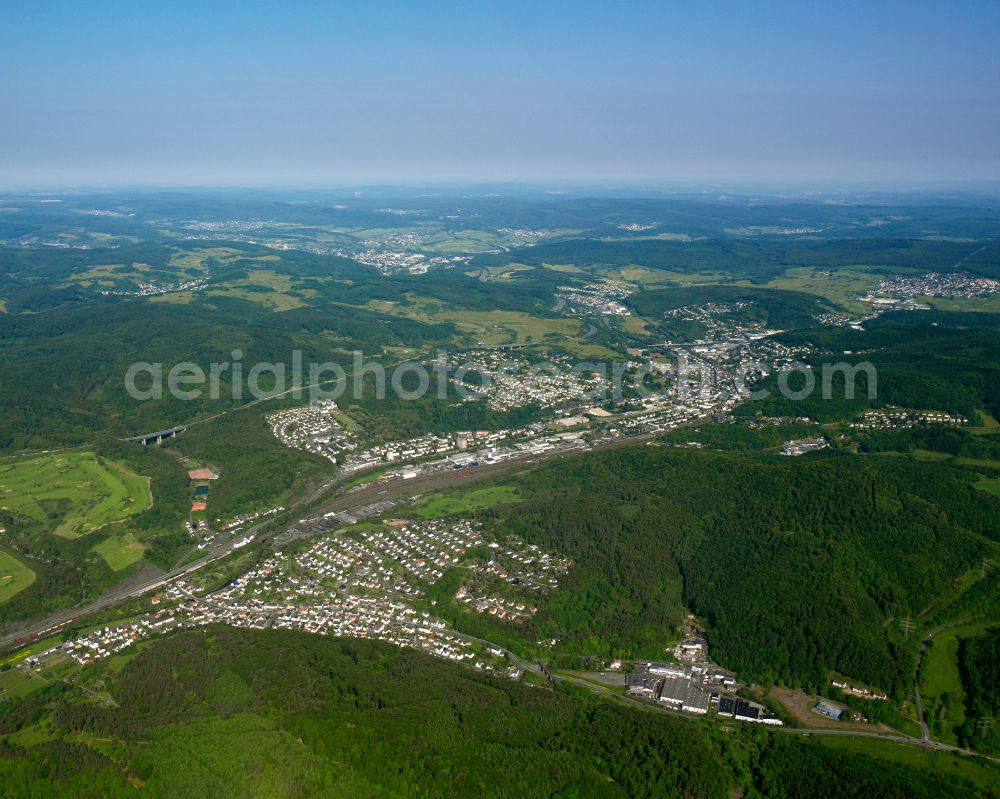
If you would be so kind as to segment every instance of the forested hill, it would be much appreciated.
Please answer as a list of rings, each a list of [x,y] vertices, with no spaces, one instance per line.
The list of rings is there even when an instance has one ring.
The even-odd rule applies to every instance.
[[[577,564],[526,634],[559,638],[567,652],[657,656],[687,607],[707,620],[710,646],[718,661],[751,679],[819,687],[832,669],[893,691],[907,690],[912,681],[913,642],[904,640],[896,622],[905,617],[919,618],[995,549],[1000,500],[972,487],[974,476],[944,465],[851,455],[798,459],[689,450],[665,445],[631,447],[569,459],[520,477],[519,491],[530,499],[503,512],[502,523],[528,540],[573,558]]]
[[[810,350],[803,360],[814,369],[817,390],[801,401],[782,396],[776,374],[764,379],[758,387],[769,390],[766,398],[741,404],[736,410],[737,415],[808,416],[823,422],[848,420],[870,407],[892,406],[949,411],[975,421],[977,409],[1000,415],[1000,331],[990,325],[992,319],[983,315],[921,312],[874,321],[863,331],[840,328],[791,331],[775,337],[783,344]],[[832,389],[825,399],[821,388],[825,365],[848,363],[854,365],[869,362],[877,371],[876,397],[869,399],[867,373],[858,371],[853,394],[845,391],[843,372],[832,372]],[[802,384],[795,376],[788,383],[796,391]]]
[[[758,322],[770,328],[790,329],[794,328],[815,327],[817,314],[836,309],[831,303],[813,295],[793,291],[737,286],[720,285],[716,286],[692,286],[670,287],[641,292],[629,301],[638,314],[647,317],[661,319],[665,312],[684,307],[707,303],[738,303],[745,307],[729,312],[730,317],[745,322]]]
[[[984,796],[968,784],[842,752],[804,739],[731,724],[724,728],[628,708],[590,695],[523,685],[481,675],[467,668],[382,643],[315,637],[293,632],[213,628],[184,632],[153,643],[120,670],[99,666],[85,670],[75,688],[52,688],[13,705],[0,706],[0,735],[31,727],[50,739],[27,750],[0,740],[0,794],[5,796],[196,797],[277,799],[296,796],[495,797],[684,797],[710,799],[739,795],[758,797],[885,797],[892,799]]]
[[[576,238],[513,250],[509,257],[528,264],[552,263],[571,264],[579,267],[640,265],[682,273],[693,273],[716,270],[723,263],[730,277],[746,277],[761,283],[791,267],[812,265],[841,267],[862,263],[874,264],[883,269],[905,268],[917,263],[929,270],[952,271],[959,260],[965,270],[991,277],[998,275],[997,258],[1000,248],[998,242],[959,242],[885,238],[873,239],[750,239],[737,238],[705,238],[692,241],[655,239],[598,241]],[[486,255],[476,258],[474,265],[493,265],[495,256]]]

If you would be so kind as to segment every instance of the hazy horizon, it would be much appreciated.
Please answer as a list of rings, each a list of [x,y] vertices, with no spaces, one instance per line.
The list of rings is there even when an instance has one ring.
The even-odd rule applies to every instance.
[[[594,2],[531,4],[299,4],[179,3],[156,9],[111,2],[9,8],[0,38],[6,53],[0,97],[6,123],[0,130],[0,186],[233,186],[522,181],[602,181],[628,184],[894,182],[941,184],[1000,180],[1000,13],[995,3],[886,2],[817,9],[793,2],[701,4],[696,8],[644,1],[619,10]]]
[[[1000,179],[844,181],[802,179],[798,181],[661,181],[635,182],[589,179],[491,181],[471,178],[460,181],[434,181],[430,180],[390,181],[364,180],[336,182],[239,182],[192,183],[180,182],[93,182],[74,184],[59,181],[0,185],[0,194],[7,198],[30,197],[166,194],[182,196],[187,194],[258,195],[294,202],[297,197],[304,200],[328,198],[349,199],[444,197],[483,197],[616,198],[732,200],[774,199],[832,201],[840,198],[862,202],[869,198],[883,198],[887,201],[924,198],[939,199],[991,199],[1000,195]]]

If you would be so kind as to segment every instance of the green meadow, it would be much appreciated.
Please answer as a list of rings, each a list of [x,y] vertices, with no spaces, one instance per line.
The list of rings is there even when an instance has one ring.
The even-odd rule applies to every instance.
[[[132,472],[121,465],[100,457],[90,451],[74,451],[33,457],[0,465],[0,506],[48,527],[51,532],[67,538],[74,538],[92,531],[104,525],[144,511],[150,507],[152,499],[147,479]]]
[[[985,478],[974,484],[975,488],[1000,497],[1000,478]]]
[[[35,579],[35,573],[23,563],[7,553],[0,551],[0,603],[5,601],[33,583]]]
[[[958,651],[960,639],[983,635],[992,622],[984,622],[958,626],[943,630],[934,636],[921,665],[921,690],[924,708],[934,736],[941,741],[954,745],[958,743],[956,731],[965,721],[965,695],[958,663]]]
[[[35,690],[44,686],[48,683],[44,678],[31,671],[24,671],[20,669],[11,669],[0,673],[0,702],[7,699],[24,697]]]
[[[521,498],[514,487],[503,485],[499,485],[486,488],[471,490],[455,496],[446,496],[436,495],[429,498],[414,510],[414,515],[423,518],[435,518],[454,514],[467,513],[503,504],[511,504],[520,502]]]
[[[122,536],[109,537],[94,547],[93,551],[100,555],[113,571],[118,571],[142,559],[145,549],[144,545],[136,540],[130,533]]]

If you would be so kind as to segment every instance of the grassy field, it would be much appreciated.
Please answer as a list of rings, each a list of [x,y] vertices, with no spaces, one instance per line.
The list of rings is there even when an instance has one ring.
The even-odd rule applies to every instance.
[[[93,551],[100,555],[113,571],[118,571],[136,562],[142,558],[145,551],[144,545],[134,539],[130,533],[122,536],[110,537],[94,547]]]
[[[414,515],[423,518],[436,518],[442,516],[470,512],[499,505],[516,503],[522,501],[516,490],[510,486],[499,485],[480,489],[471,490],[455,496],[431,496],[421,503],[414,511]]]
[[[957,657],[960,639],[984,634],[987,628],[995,625],[996,621],[958,626],[944,630],[934,636],[921,665],[920,683],[924,709],[935,737],[947,744],[958,744],[954,730],[965,722],[964,693],[958,666]]]
[[[870,454],[876,457],[891,457],[909,459],[925,462],[949,462],[955,465],[1000,470],[1000,461],[994,460],[955,456],[945,452],[937,452],[918,448],[908,452],[889,450]],[[990,485],[992,478],[984,478],[975,485],[982,490],[992,492]]]
[[[568,319],[552,319],[532,316],[526,313],[515,311],[493,311],[485,312],[461,310],[433,310],[429,309],[413,310],[403,308],[407,316],[427,323],[454,322],[457,327],[476,336],[479,341],[486,345],[541,343],[556,341],[577,336],[580,332],[580,322]]]
[[[222,264],[226,264],[243,259],[261,262],[281,260],[278,256],[261,256],[251,257],[244,251],[228,247],[210,247],[187,250],[182,250],[172,255],[170,259],[170,265],[182,269],[194,268],[207,272],[206,261],[211,258]]]
[[[975,484],[975,488],[1000,497],[1000,478],[989,478],[981,480]]]
[[[910,453],[903,453],[904,455],[909,454],[914,459],[920,461],[944,461],[954,457],[946,453],[920,449],[919,448],[914,450]]]
[[[621,330],[627,334],[637,336],[641,338],[648,336],[653,328],[651,322],[641,317],[634,315],[630,315],[614,320]]]
[[[14,512],[50,526],[51,532],[69,538],[85,534],[104,525],[141,512],[150,507],[152,499],[147,479],[135,474],[118,464],[98,457],[93,452],[75,451],[36,457],[0,465],[0,503]]]
[[[83,286],[103,286],[114,285],[121,281],[142,282],[169,282],[207,275],[210,269],[209,259],[218,264],[230,264],[237,260],[248,260],[264,264],[280,260],[278,255],[251,256],[243,251],[227,247],[180,249],[172,255],[168,264],[155,268],[149,264],[141,262],[112,262],[96,265],[68,276],[68,280]]]
[[[966,466],[981,467],[991,469],[1000,469],[1000,461],[996,460],[974,458],[968,457],[954,457],[954,463],[960,465]]]
[[[476,277],[487,280],[504,280],[514,276],[517,272],[530,271],[535,268],[524,264],[513,262],[506,265],[498,267],[490,267],[485,269],[485,278],[482,272],[476,271],[465,273],[470,277]]]
[[[48,716],[35,723],[25,727],[7,737],[9,743],[26,748],[59,738],[61,733]]]
[[[22,671],[21,669],[14,668],[0,673],[0,700],[8,698],[20,698],[47,684],[46,680],[30,671]]]
[[[249,272],[247,278],[231,280],[219,287],[197,292],[187,290],[173,292],[152,297],[149,301],[179,304],[188,304],[201,295],[212,297],[234,297],[258,303],[275,312],[284,311],[307,306],[305,299],[316,295],[314,290],[294,288],[291,278],[265,269],[256,269]]]
[[[690,273],[674,272],[662,269],[652,269],[640,266],[629,266],[619,268],[598,270],[598,273],[613,282],[637,283],[644,288],[649,288],[666,285],[694,285],[713,284],[725,281],[732,276],[721,272],[707,273]]]
[[[557,264],[543,263],[543,267],[552,271],[575,274],[586,274],[585,270],[572,264]]]
[[[518,311],[479,311],[445,308],[438,301],[415,295],[408,295],[408,303],[393,303],[390,310],[389,303],[374,301],[366,306],[370,309],[401,316],[429,324],[453,323],[470,345],[493,347],[512,344],[525,345],[549,345],[563,348],[581,357],[615,357],[616,353],[603,345],[587,340],[584,335],[587,326],[578,319],[541,317]]]
[[[343,483],[343,487],[346,489],[378,480],[388,469],[382,468],[371,471],[366,471],[361,474],[355,476]]]
[[[35,579],[35,573],[23,563],[7,553],[0,551],[0,604],[30,585]]]
[[[983,410],[978,410],[977,412],[980,424],[977,428],[970,428],[974,432],[991,432],[1000,429],[1000,422],[991,416],[990,414]]]
[[[333,414],[337,422],[343,426],[348,433],[358,433],[363,432],[359,424],[351,417],[345,413],[341,412],[338,412]]]
[[[788,269],[783,275],[764,284],[768,288],[802,292],[823,297],[852,311],[863,312],[869,307],[856,299],[858,294],[875,285],[881,277],[870,272],[870,267],[858,266],[827,269],[816,267],[805,267]],[[747,281],[742,281],[736,285],[754,285]]]
[[[473,229],[467,229],[450,231],[446,230],[433,231],[430,226],[426,226],[420,232],[423,239],[419,249],[430,254],[450,255],[474,252],[485,252],[493,249],[499,244],[504,244],[510,247],[517,247],[524,243],[523,239],[513,234],[502,234],[498,232]],[[556,229],[548,231],[550,237],[577,235],[583,231],[575,229]]]
[[[906,766],[967,779],[983,789],[995,788],[1000,781],[1000,767],[982,759],[975,759],[953,753],[922,749],[916,746],[872,738],[824,736],[818,738],[823,744],[838,749],[865,754]]]
[[[963,297],[959,299],[950,299],[937,297],[923,299],[935,309],[947,311],[963,311],[1000,312],[1000,295],[989,295],[984,297]]]

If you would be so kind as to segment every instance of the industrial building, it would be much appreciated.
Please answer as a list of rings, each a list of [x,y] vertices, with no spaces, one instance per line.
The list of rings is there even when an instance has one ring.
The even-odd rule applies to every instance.
[[[820,700],[814,707],[813,710],[820,714],[838,721],[842,713],[842,709],[824,700]]]
[[[676,677],[672,678],[664,678],[660,691],[659,701],[678,707],[683,711],[702,714],[708,713],[709,701],[709,694],[690,680]]]

